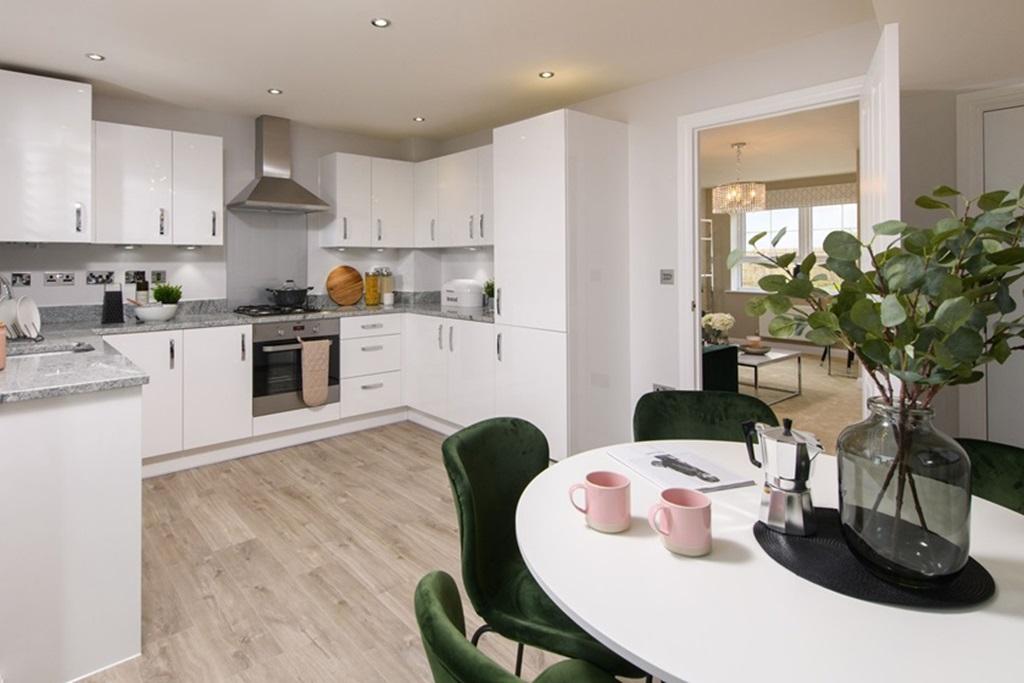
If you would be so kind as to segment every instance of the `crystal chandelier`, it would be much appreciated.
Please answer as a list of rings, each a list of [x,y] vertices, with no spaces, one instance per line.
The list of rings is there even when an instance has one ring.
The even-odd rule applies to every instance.
[[[766,206],[766,187],[764,183],[756,182],[741,182],[741,153],[746,142],[738,142],[731,145],[736,151],[736,170],[737,178],[736,182],[714,187],[712,191],[712,208],[714,214],[732,214],[764,210]]]

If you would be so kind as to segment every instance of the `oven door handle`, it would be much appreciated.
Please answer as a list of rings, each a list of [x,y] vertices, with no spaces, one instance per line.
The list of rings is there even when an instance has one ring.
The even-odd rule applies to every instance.
[[[299,350],[302,348],[301,344],[296,343],[294,344],[285,344],[265,346],[260,346],[261,350],[267,353],[281,352],[288,351]]]

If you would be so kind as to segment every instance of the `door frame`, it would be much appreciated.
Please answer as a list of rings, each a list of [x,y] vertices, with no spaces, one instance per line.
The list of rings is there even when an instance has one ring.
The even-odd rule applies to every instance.
[[[1014,107],[1024,106],[1024,83],[1009,86],[966,93],[958,96],[956,106],[957,148],[957,188],[968,197],[975,197],[984,192],[984,116],[987,112]],[[987,373],[982,381],[957,388],[959,423],[959,435],[963,437],[987,439],[988,435]]]
[[[847,103],[860,100],[865,78],[859,76],[685,115],[678,118],[678,176],[679,182],[677,232],[678,253],[677,258],[679,273],[686,273],[689,267],[689,276],[679,279],[680,285],[686,284],[687,290],[680,289],[678,299],[678,354],[680,388],[700,389],[701,385],[701,347],[696,338],[700,329],[699,294],[699,193],[699,133],[703,130]],[[692,366],[692,372],[687,372],[687,365]]]

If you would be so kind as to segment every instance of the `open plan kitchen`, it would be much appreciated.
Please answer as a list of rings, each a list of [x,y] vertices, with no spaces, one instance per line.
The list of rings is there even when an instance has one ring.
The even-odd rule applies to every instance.
[[[423,681],[437,683],[909,682],[1020,681],[1016,650],[1024,635],[1024,247],[1024,57],[1010,49],[1024,25],[1021,0],[511,1],[235,3],[9,0],[0,12],[0,683]]]

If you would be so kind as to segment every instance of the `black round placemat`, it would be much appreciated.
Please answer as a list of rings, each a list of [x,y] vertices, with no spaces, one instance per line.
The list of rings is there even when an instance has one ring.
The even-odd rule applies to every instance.
[[[851,551],[842,536],[838,510],[827,508],[815,508],[818,530],[815,536],[794,536],[775,532],[759,521],[754,526],[754,537],[769,556],[795,574],[820,586],[848,596],[872,602],[924,608],[961,608],[976,605],[990,598],[995,590],[994,580],[987,570],[972,558],[958,575],[948,582],[926,589],[908,588],[889,583],[873,574]]]

